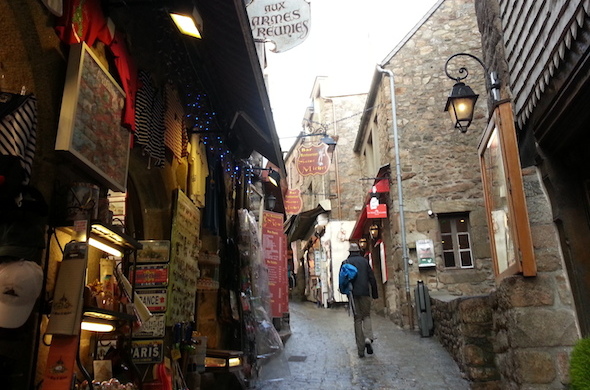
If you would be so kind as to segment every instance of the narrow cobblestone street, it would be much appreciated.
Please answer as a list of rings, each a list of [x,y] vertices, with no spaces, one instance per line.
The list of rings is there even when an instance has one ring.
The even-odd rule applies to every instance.
[[[284,350],[279,357],[274,358],[262,367],[256,389],[267,390],[315,389],[322,390],[347,389],[421,389],[436,390],[451,389],[456,390],[469,389],[469,384],[462,376],[456,364],[450,356],[434,338],[422,338],[417,331],[407,331],[400,328],[387,319],[373,314],[373,326],[376,339],[374,343],[374,354],[361,359],[357,355],[354,340],[353,320],[344,307],[326,309],[317,307],[312,302],[290,302],[290,325],[292,334],[285,344]]]

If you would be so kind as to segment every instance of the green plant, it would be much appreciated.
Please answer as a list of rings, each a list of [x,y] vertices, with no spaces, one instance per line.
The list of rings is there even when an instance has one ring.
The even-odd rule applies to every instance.
[[[576,342],[570,358],[570,374],[571,390],[590,390],[590,338],[582,338]]]

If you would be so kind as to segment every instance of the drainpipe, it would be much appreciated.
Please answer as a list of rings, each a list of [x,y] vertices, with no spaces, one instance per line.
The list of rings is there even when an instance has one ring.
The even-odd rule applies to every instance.
[[[396,173],[399,207],[401,236],[402,254],[402,259],[404,267],[404,273],[406,296],[407,313],[411,329],[413,329],[413,313],[411,309],[411,299],[409,273],[408,265],[409,261],[408,249],[406,239],[406,232],[403,201],[402,181],[401,168],[399,152],[399,144],[396,113],[396,106],[394,84],[394,76],[392,71],[384,69],[378,64],[377,70],[382,73],[386,73],[389,77],[392,113],[393,131],[395,155]]]

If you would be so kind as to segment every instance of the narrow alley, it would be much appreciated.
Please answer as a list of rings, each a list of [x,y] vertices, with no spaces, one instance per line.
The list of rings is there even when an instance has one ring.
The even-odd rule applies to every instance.
[[[319,389],[331,390],[338,389],[423,389],[436,390],[451,389],[456,390],[469,389],[469,384],[462,376],[456,364],[450,356],[434,338],[421,338],[418,332],[401,329],[386,318],[373,314],[373,325],[376,338],[374,345],[374,354],[361,359],[357,355],[354,340],[353,320],[344,307],[326,309],[318,307],[310,302],[290,302],[290,324],[292,334],[285,343],[284,350],[279,357],[275,358],[262,367],[256,389],[263,390]]]

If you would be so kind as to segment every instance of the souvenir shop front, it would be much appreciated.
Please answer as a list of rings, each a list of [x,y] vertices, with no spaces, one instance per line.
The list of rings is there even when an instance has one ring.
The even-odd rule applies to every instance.
[[[260,323],[273,323],[263,305],[258,309],[253,291],[264,293],[264,287],[252,281],[250,272],[261,258],[248,255],[260,249],[257,231],[242,216],[250,214],[252,174],[248,160],[255,150],[281,170],[283,162],[262,81],[249,30],[241,24],[244,10],[238,2],[229,1],[201,6],[201,16],[209,23],[208,40],[200,45],[183,39],[166,14],[156,7],[131,8],[93,1],[43,2],[12,0],[0,4],[2,19],[0,118],[0,354],[0,383],[14,390],[86,388],[91,381],[107,388],[202,388],[241,385],[255,376],[262,338],[267,343],[276,333],[259,335]],[[196,52],[209,56],[206,62],[198,62]],[[228,56],[237,53],[245,60],[230,61]],[[231,26],[214,27],[219,18]]]

